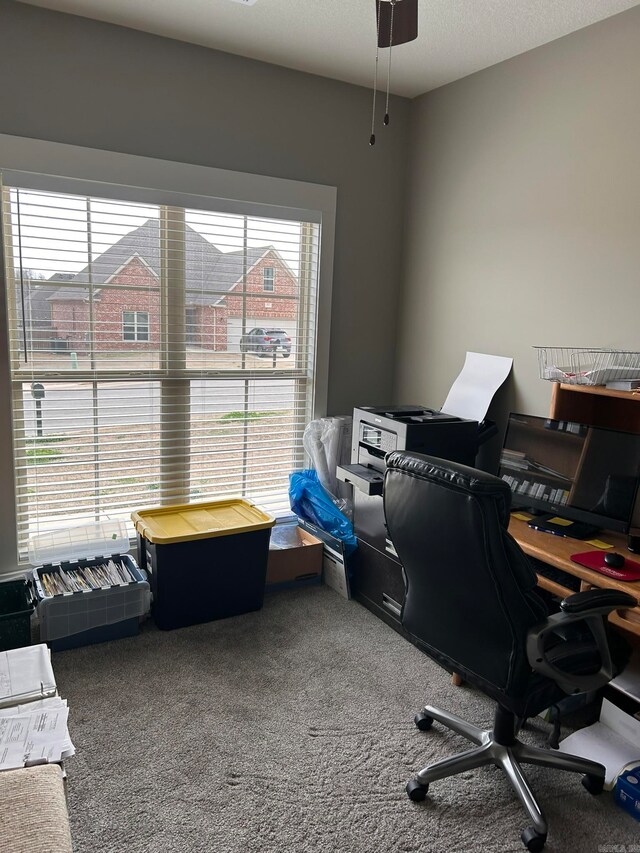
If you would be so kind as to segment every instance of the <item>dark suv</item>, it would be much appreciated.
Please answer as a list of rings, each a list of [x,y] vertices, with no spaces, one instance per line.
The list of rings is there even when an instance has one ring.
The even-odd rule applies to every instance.
[[[289,357],[291,352],[291,337],[282,329],[276,328],[256,327],[240,337],[240,351],[243,353],[250,352],[260,354],[272,354],[280,351],[284,358]]]

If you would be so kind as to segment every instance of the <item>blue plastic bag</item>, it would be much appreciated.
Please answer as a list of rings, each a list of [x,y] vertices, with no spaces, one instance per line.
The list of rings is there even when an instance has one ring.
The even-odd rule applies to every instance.
[[[289,494],[291,509],[298,516],[306,519],[341,540],[349,551],[357,547],[357,540],[353,532],[353,527],[350,520],[340,511],[320,482],[316,470],[311,468],[291,473],[289,479]]]

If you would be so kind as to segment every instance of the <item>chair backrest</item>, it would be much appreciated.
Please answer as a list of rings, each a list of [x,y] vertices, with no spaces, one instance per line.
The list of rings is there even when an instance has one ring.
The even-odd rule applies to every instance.
[[[389,534],[405,572],[406,597],[401,622],[425,651],[446,666],[458,672],[496,698],[521,695],[532,671],[526,656],[526,636],[529,629],[547,617],[547,607],[535,591],[537,579],[523,552],[507,531],[511,494],[508,485],[495,476],[460,464],[415,453],[396,451],[388,455],[384,489],[384,507]]]

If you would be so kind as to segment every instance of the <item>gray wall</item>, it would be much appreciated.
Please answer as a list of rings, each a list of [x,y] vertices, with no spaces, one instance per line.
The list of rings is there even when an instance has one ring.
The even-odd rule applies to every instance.
[[[0,132],[9,134],[335,186],[338,191],[328,404],[329,413],[349,413],[355,404],[385,402],[391,398],[400,264],[409,101],[393,98],[390,129],[379,133],[376,148],[369,149],[371,95],[366,89],[300,73],[115,26],[12,2],[0,0]]]
[[[420,401],[440,407],[469,350],[514,356],[514,373],[491,412],[501,418],[509,408],[542,415],[548,412],[552,384],[539,379],[533,345],[603,347],[640,350],[640,108],[640,6],[629,11],[425,95],[412,103],[405,264],[395,389],[396,401]]]
[[[9,134],[338,186],[338,202],[329,380],[329,412],[349,412],[354,404],[394,400],[440,406],[469,349],[515,357],[514,375],[492,412],[499,416],[511,408],[541,414],[547,412],[551,386],[539,379],[532,345],[639,347],[640,280],[640,109],[640,6],[627,12],[409,102],[393,98],[391,128],[379,133],[376,148],[368,149],[370,93],[364,89],[97,22],[0,0],[0,132]],[[408,152],[410,179],[406,196],[403,175]]]

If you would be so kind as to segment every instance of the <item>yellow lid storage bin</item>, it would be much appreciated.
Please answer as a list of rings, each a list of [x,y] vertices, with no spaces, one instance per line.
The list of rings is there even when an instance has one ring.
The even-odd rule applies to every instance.
[[[232,616],[262,608],[263,603],[270,534],[276,520],[247,500],[235,499],[152,508],[131,513],[137,531],[139,564],[148,570],[153,598],[152,616],[160,629],[170,629]]]

